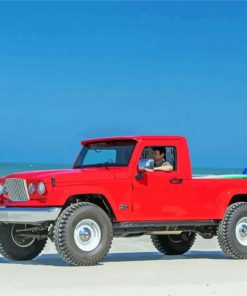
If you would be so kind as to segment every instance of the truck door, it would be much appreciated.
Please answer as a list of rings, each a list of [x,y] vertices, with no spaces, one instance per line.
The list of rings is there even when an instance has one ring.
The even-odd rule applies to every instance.
[[[182,221],[186,216],[187,209],[183,182],[183,175],[179,161],[179,140],[174,140],[172,141],[161,141],[160,143],[149,141],[151,142],[146,141],[141,150],[140,159],[152,158],[152,151],[154,146],[164,147],[166,153],[165,160],[172,164],[173,168],[173,171],[168,172],[156,170],[149,172],[144,172],[142,177],[138,179],[138,168],[133,179],[132,202],[133,200],[133,219],[136,220],[158,221],[177,220],[181,219]]]

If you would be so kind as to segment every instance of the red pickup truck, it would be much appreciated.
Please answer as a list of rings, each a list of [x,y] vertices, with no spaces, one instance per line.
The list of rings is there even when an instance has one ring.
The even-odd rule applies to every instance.
[[[192,177],[192,173],[188,147],[186,138],[177,136],[130,136],[95,139],[82,141],[82,149],[72,169],[16,173],[0,178],[0,252],[3,256],[12,260],[30,260],[40,254],[49,238],[54,242],[58,252],[64,261],[72,265],[93,265],[102,260],[109,250],[114,236],[130,237],[150,234],[155,247],[161,252],[167,255],[178,255],[187,252],[191,247],[197,234],[207,239],[217,236],[221,248],[229,257],[237,259],[247,259],[247,175],[236,175]],[[164,160],[170,164],[173,170],[165,171],[154,168],[153,151],[158,147],[162,147]]]

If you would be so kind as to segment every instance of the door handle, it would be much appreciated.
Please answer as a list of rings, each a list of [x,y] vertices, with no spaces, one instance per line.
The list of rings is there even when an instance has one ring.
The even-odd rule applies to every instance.
[[[182,179],[172,178],[174,179],[170,179],[169,182],[172,184],[182,184],[183,183],[183,179]]]

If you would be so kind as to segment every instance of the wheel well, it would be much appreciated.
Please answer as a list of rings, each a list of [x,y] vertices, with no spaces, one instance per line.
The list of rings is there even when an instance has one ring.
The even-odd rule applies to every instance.
[[[69,197],[66,202],[64,206],[64,208],[66,208],[73,203],[84,202],[89,202],[94,204],[98,206],[104,210],[109,217],[110,217],[112,221],[117,219],[116,218],[115,215],[108,201],[104,195],[100,194],[81,194],[77,195],[74,195]]]
[[[229,205],[239,202],[247,202],[247,194],[241,194],[233,196],[229,204]]]

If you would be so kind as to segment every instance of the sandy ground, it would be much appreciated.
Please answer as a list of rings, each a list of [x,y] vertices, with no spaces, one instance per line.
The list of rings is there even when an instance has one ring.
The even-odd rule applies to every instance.
[[[137,238],[126,239],[122,238],[115,239],[110,253],[102,263],[93,267],[70,267],[63,262],[56,253],[53,245],[49,243],[42,255],[35,260],[23,263],[11,263],[0,256],[0,295],[36,296],[47,295],[115,295],[160,295],[230,295],[244,293],[247,289],[247,261],[238,261],[227,259],[220,251],[216,240],[205,240],[198,238],[192,250],[187,255],[171,257],[162,255],[156,251],[152,245],[148,236]]]

